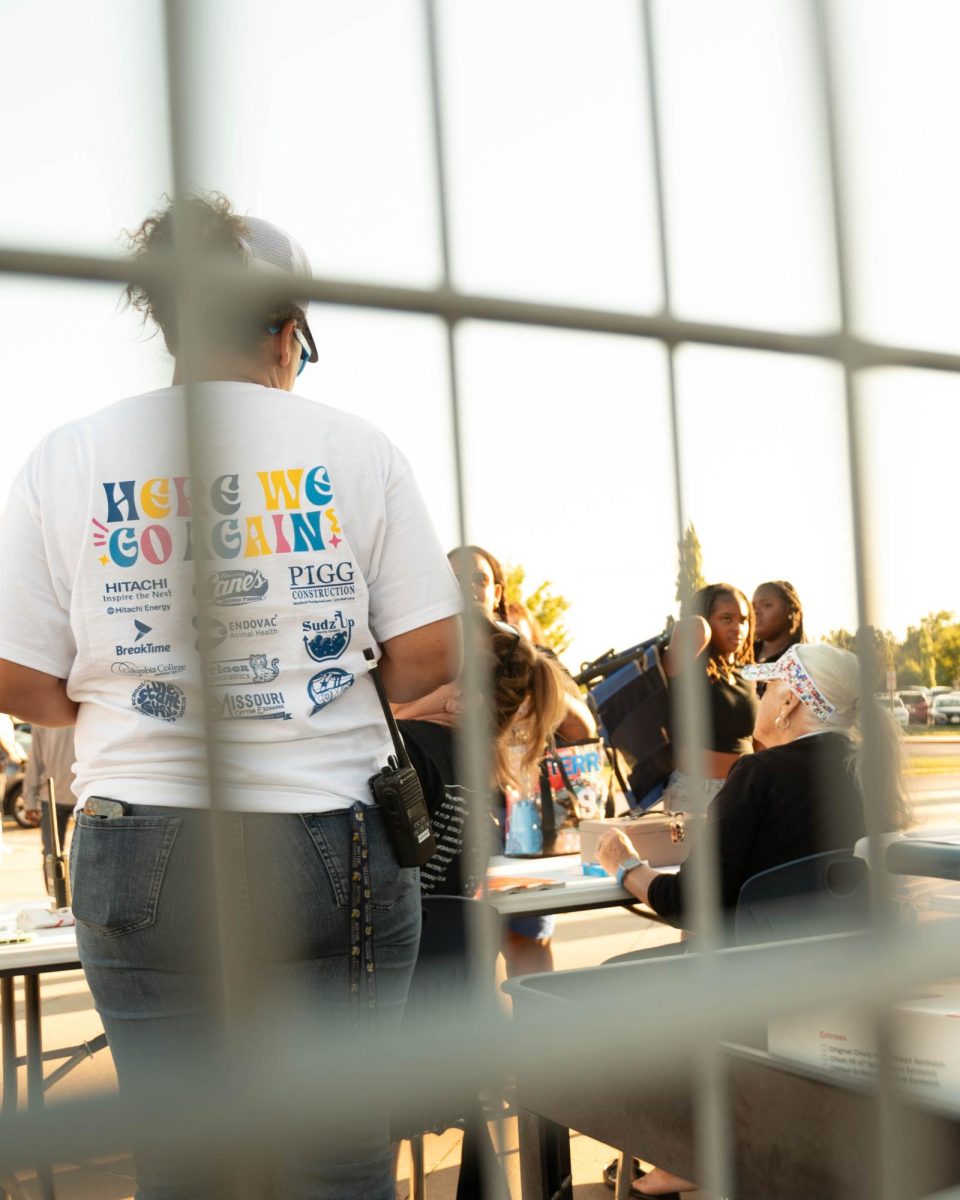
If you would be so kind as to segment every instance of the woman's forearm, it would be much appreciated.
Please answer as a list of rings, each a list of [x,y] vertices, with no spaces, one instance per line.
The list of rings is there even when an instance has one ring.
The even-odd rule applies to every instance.
[[[75,725],[79,706],[67,694],[65,680],[0,658],[0,711],[11,714],[31,723],[51,728]]]

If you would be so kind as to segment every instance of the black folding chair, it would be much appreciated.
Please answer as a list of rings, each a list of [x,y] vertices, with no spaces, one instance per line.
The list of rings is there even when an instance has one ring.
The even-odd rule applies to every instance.
[[[865,929],[869,924],[870,916],[867,864],[845,849],[826,852],[798,859],[756,874],[746,881],[740,890],[735,916],[735,941],[739,945],[786,940]]]

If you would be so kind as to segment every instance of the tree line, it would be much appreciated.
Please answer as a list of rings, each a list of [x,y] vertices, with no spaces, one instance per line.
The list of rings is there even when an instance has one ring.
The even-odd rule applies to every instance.
[[[891,632],[871,627],[868,632],[876,664],[876,690],[885,690],[888,671],[895,670],[898,688],[916,685],[932,687],[941,685],[960,688],[960,622],[953,612],[939,611],[927,615],[915,626],[908,627],[904,640],[898,640]],[[843,649],[856,650],[856,635],[841,627],[828,633],[824,640]]]

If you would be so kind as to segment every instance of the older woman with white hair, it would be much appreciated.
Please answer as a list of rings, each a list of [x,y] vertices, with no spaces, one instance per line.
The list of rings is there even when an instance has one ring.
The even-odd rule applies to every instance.
[[[737,760],[709,808],[707,819],[714,827],[723,908],[731,913],[744,883],[759,872],[821,852],[852,847],[866,832],[863,804],[863,744],[860,734],[863,708],[874,700],[861,698],[859,664],[855,655],[826,644],[795,644],[776,661],[743,667],[743,677],[768,683],[757,714],[753,737],[765,748]],[[601,864],[629,891],[671,923],[688,929],[685,887],[686,863],[677,874],[659,873],[637,858],[633,845],[619,830],[611,830],[602,837],[598,850]],[[877,705],[874,712],[881,769],[886,772],[896,798],[901,824],[907,816],[900,783],[900,736],[891,714]],[[667,1200],[699,1186],[657,1167],[645,1174],[634,1159],[630,1196],[657,1196]],[[617,1159],[603,1173],[608,1186],[616,1185]]]
[[[757,716],[753,737],[765,748],[736,762],[708,811],[708,821],[714,826],[718,845],[722,904],[732,911],[744,882],[755,874],[794,860],[833,849],[850,848],[866,831],[863,807],[860,672],[856,655],[823,643],[792,645],[778,661],[744,667],[744,677],[768,682]],[[686,865],[676,874],[660,874],[638,859],[631,843],[618,830],[605,833],[599,847],[600,862],[624,887],[676,926],[687,928],[685,887]],[[882,765],[895,791],[901,824],[905,811],[900,783],[899,733],[890,714],[877,706],[874,713]]]

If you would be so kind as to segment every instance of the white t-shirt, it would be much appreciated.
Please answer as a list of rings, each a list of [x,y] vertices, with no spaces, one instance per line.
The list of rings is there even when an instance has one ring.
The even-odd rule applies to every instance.
[[[387,728],[363,656],[363,649],[461,611],[460,593],[404,457],[383,434],[365,421],[283,391],[227,382],[204,384],[198,396],[204,480],[190,479],[183,388],[174,387],[125,400],[56,430],[35,449],[13,487],[0,532],[0,657],[67,680],[68,694],[81,705],[76,734],[78,798],[100,795],[132,803],[200,807],[208,803],[204,716],[226,804],[241,811],[317,812],[371,801],[368,782],[392,749]],[[207,655],[207,688],[201,687],[201,647]],[[202,505],[206,537],[196,527]]]

